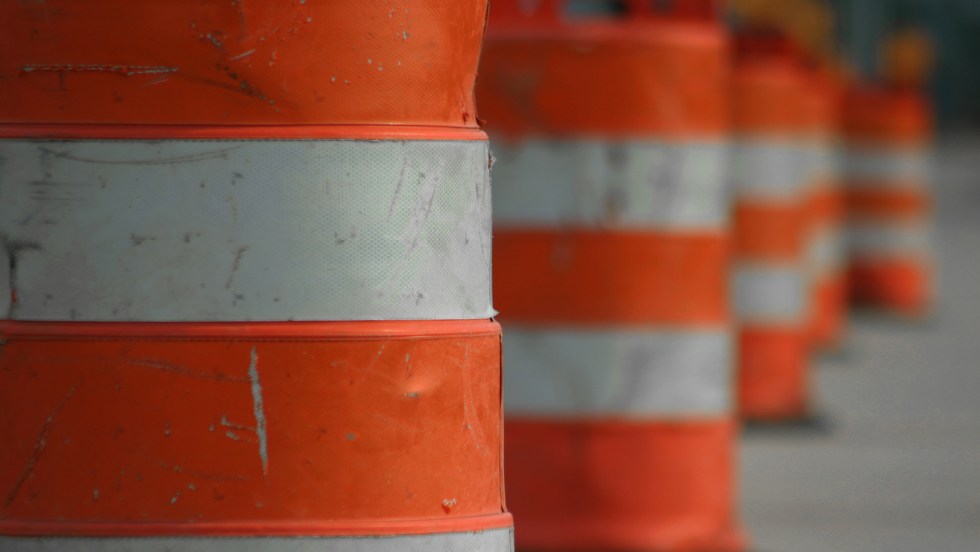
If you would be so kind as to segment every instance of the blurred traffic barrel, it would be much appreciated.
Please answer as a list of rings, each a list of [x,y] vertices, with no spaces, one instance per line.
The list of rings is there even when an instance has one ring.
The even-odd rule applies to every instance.
[[[813,345],[821,349],[833,349],[839,346],[844,336],[847,304],[844,223],[844,200],[841,133],[842,129],[842,88],[838,78],[827,68],[810,62],[806,76],[806,88],[802,97],[804,108],[804,161],[809,181],[810,223],[808,249],[809,280],[811,287],[811,305],[808,332]]]
[[[922,85],[929,63],[928,42],[914,32],[897,33],[886,46],[884,81],[880,84],[857,84],[850,89],[846,101],[847,163],[847,208],[849,240],[849,276],[852,299],[905,315],[922,315],[930,309],[933,298],[933,261],[930,254],[930,239],[932,199],[929,170],[929,149],[932,138],[931,112]]]
[[[494,152],[494,293],[504,327],[507,493],[517,524],[517,547],[532,550],[735,550],[741,548],[741,536],[735,525],[734,464],[736,430],[732,410],[733,350],[727,288],[730,239],[727,185],[728,44],[711,2],[633,3],[540,2],[535,6],[512,0],[494,4],[477,86],[480,112],[490,133]]]
[[[511,550],[511,517],[503,511],[499,332],[490,303],[490,208],[487,138],[475,125],[472,90],[485,23],[487,2],[229,2],[180,0],[153,4],[112,1],[90,4],[54,0],[0,5],[0,245],[9,267],[0,278],[0,404],[5,415],[0,423],[0,550],[277,550],[313,547],[334,550]]]
[[[733,289],[739,339],[739,407],[744,418],[784,422],[808,415],[809,335],[811,292],[808,261],[810,227],[810,173],[807,169],[805,139],[807,131],[804,100],[807,84],[799,59],[787,39],[777,33],[761,30],[747,31],[737,38],[732,89],[734,131],[733,178],[735,199],[735,257]]]

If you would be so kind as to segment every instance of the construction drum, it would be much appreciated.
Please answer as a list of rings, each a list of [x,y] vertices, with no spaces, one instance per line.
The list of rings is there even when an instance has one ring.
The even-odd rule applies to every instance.
[[[477,128],[472,92],[486,19],[486,1],[441,2],[419,1],[252,2],[195,0],[156,2],[49,0],[0,4],[0,247],[9,267],[0,277],[0,549],[95,551],[510,551],[512,518],[504,511],[501,456],[500,327],[490,319],[490,204],[487,137]]]
[[[762,421],[791,421],[808,415],[808,383],[810,367],[808,322],[810,318],[811,285],[807,255],[810,232],[810,172],[807,168],[807,128],[803,98],[807,81],[798,57],[786,38],[772,32],[749,31],[737,38],[732,90],[735,143],[732,173],[735,199],[735,256],[733,289],[738,328],[739,360],[739,408],[744,418]]]
[[[809,180],[808,189],[810,209],[810,224],[808,250],[809,281],[811,286],[811,305],[808,332],[811,343],[818,349],[836,349],[841,345],[846,327],[847,303],[845,260],[844,215],[841,128],[841,86],[838,78],[827,68],[818,65],[809,67],[807,73],[807,87],[803,96],[805,124],[804,161]]]
[[[739,550],[743,539],[735,523],[734,468],[736,429],[732,407],[733,347],[727,288],[730,236],[726,171],[728,159],[728,43],[712,2],[522,2],[512,0],[495,2],[477,86],[480,114],[490,132],[494,155],[494,295],[504,329],[507,493],[515,517],[517,547],[528,550]]]
[[[846,202],[848,222],[849,284],[852,298],[858,302],[906,316],[920,316],[928,312],[933,301],[933,261],[930,251],[932,196],[929,171],[929,145],[931,141],[931,117],[926,99],[917,88],[870,85],[857,85],[848,92],[846,108],[847,162],[846,169]]]

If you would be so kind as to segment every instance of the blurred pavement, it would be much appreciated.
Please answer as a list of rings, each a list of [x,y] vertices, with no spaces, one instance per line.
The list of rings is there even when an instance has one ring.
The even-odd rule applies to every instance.
[[[752,540],[751,552],[980,552],[980,139],[960,137],[946,140],[936,151],[938,210],[935,244],[939,263],[939,306],[928,322],[899,322],[864,313],[853,316],[849,339],[841,353],[820,360],[814,376],[817,408],[825,414],[831,428],[825,432],[750,431],[743,440],[741,463],[742,514]]]

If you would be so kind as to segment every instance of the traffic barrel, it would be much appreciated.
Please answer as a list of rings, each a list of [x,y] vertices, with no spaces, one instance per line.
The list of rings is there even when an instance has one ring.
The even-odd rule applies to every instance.
[[[834,349],[840,346],[846,326],[847,294],[845,265],[844,212],[842,153],[841,85],[839,79],[825,67],[810,65],[806,75],[807,88],[801,98],[804,105],[804,164],[807,172],[810,216],[808,251],[808,278],[812,292],[808,332],[812,344],[819,349]]]
[[[735,422],[732,404],[733,350],[727,279],[731,247],[726,173],[728,160],[728,41],[711,2],[625,3],[625,10],[586,14],[576,11],[582,3],[544,2],[534,6],[514,0],[494,4],[477,86],[480,113],[490,134],[494,153],[494,293],[504,330],[507,498],[515,517],[517,548],[532,550],[739,550],[743,540],[735,520]]]
[[[0,248],[9,268],[0,275],[0,490],[0,550],[364,550],[510,551],[513,523],[503,507],[500,384],[500,328],[490,317],[490,205],[487,137],[476,127],[472,91],[486,19],[487,2],[230,2],[183,0],[154,3],[49,1],[41,3],[6,2],[0,5]]]
[[[788,421],[807,417],[810,339],[807,331],[811,297],[807,254],[809,232],[809,181],[805,161],[806,122],[803,99],[807,86],[800,60],[789,41],[776,32],[753,28],[737,37],[732,89],[734,140],[732,175],[735,199],[735,257],[733,287],[739,342],[739,408],[744,418],[762,421]]]
[[[930,251],[932,196],[929,172],[929,147],[931,140],[931,117],[927,101],[919,91],[912,88],[866,84],[856,86],[849,91],[846,102],[847,163],[846,170],[849,264],[849,283],[852,300],[907,316],[921,316],[929,310],[933,295],[933,261]]]

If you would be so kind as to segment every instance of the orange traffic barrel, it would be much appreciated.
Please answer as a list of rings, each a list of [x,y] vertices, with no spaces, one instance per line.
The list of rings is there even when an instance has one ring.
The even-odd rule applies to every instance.
[[[924,314],[931,306],[933,294],[933,262],[930,251],[932,195],[929,172],[929,147],[931,140],[931,117],[927,101],[917,88],[859,85],[848,91],[846,103],[847,164],[846,169],[846,204],[848,221],[849,283],[852,299],[899,314],[915,316]]]
[[[808,329],[811,342],[816,348],[831,349],[839,347],[843,338],[846,321],[846,283],[845,262],[843,176],[841,158],[843,150],[841,139],[841,86],[837,78],[824,67],[811,66],[807,72],[807,86],[802,97],[805,123],[804,146],[804,162],[807,173],[810,208],[810,224],[808,248],[809,281],[811,286],[811,306]]]
[[[500,328],[490,317],[490,209],[487,138],[476,126],[472,91],[485,24],[487,2],[232,2],[177,0],[152,5],[115,0],[90,4],[53,0],[0,4],[0,247],[10,266],[0,278],[0,443],[0,550],[270,550],[320,548],[335,550],[511,550],[512,522],[503,505],[500,384]]]
[[[791,45],[781,35],[758,30],[737,37],[732,89],[734,132],[733,184],[735,200],[735,256],[733,288],[739,343],[739,409],[746,419],[787,422],[808,415],[809,334],[807,330],[811,297],[808,273],[809,199],[810,185],[805,156],[806,124],[803,99],[807,86],[804,72]]]
[[[730,236],[726,172],[728,157],[728,43],[711,2],[673,2],[677,12],[650,11],[655,4],[637,1],[620,12],[582,14],[581,3],[550,2],[533,7],[513,0],[494,4],[477,86],[480,113],[490,133],[494,154],[494,293],[504,329],[507,499],[516,519],[516,546],[529,550],[739,550],[743,539],[735,523],[734,468],[736,429],[732,404],[733,348],[727,289]]]

